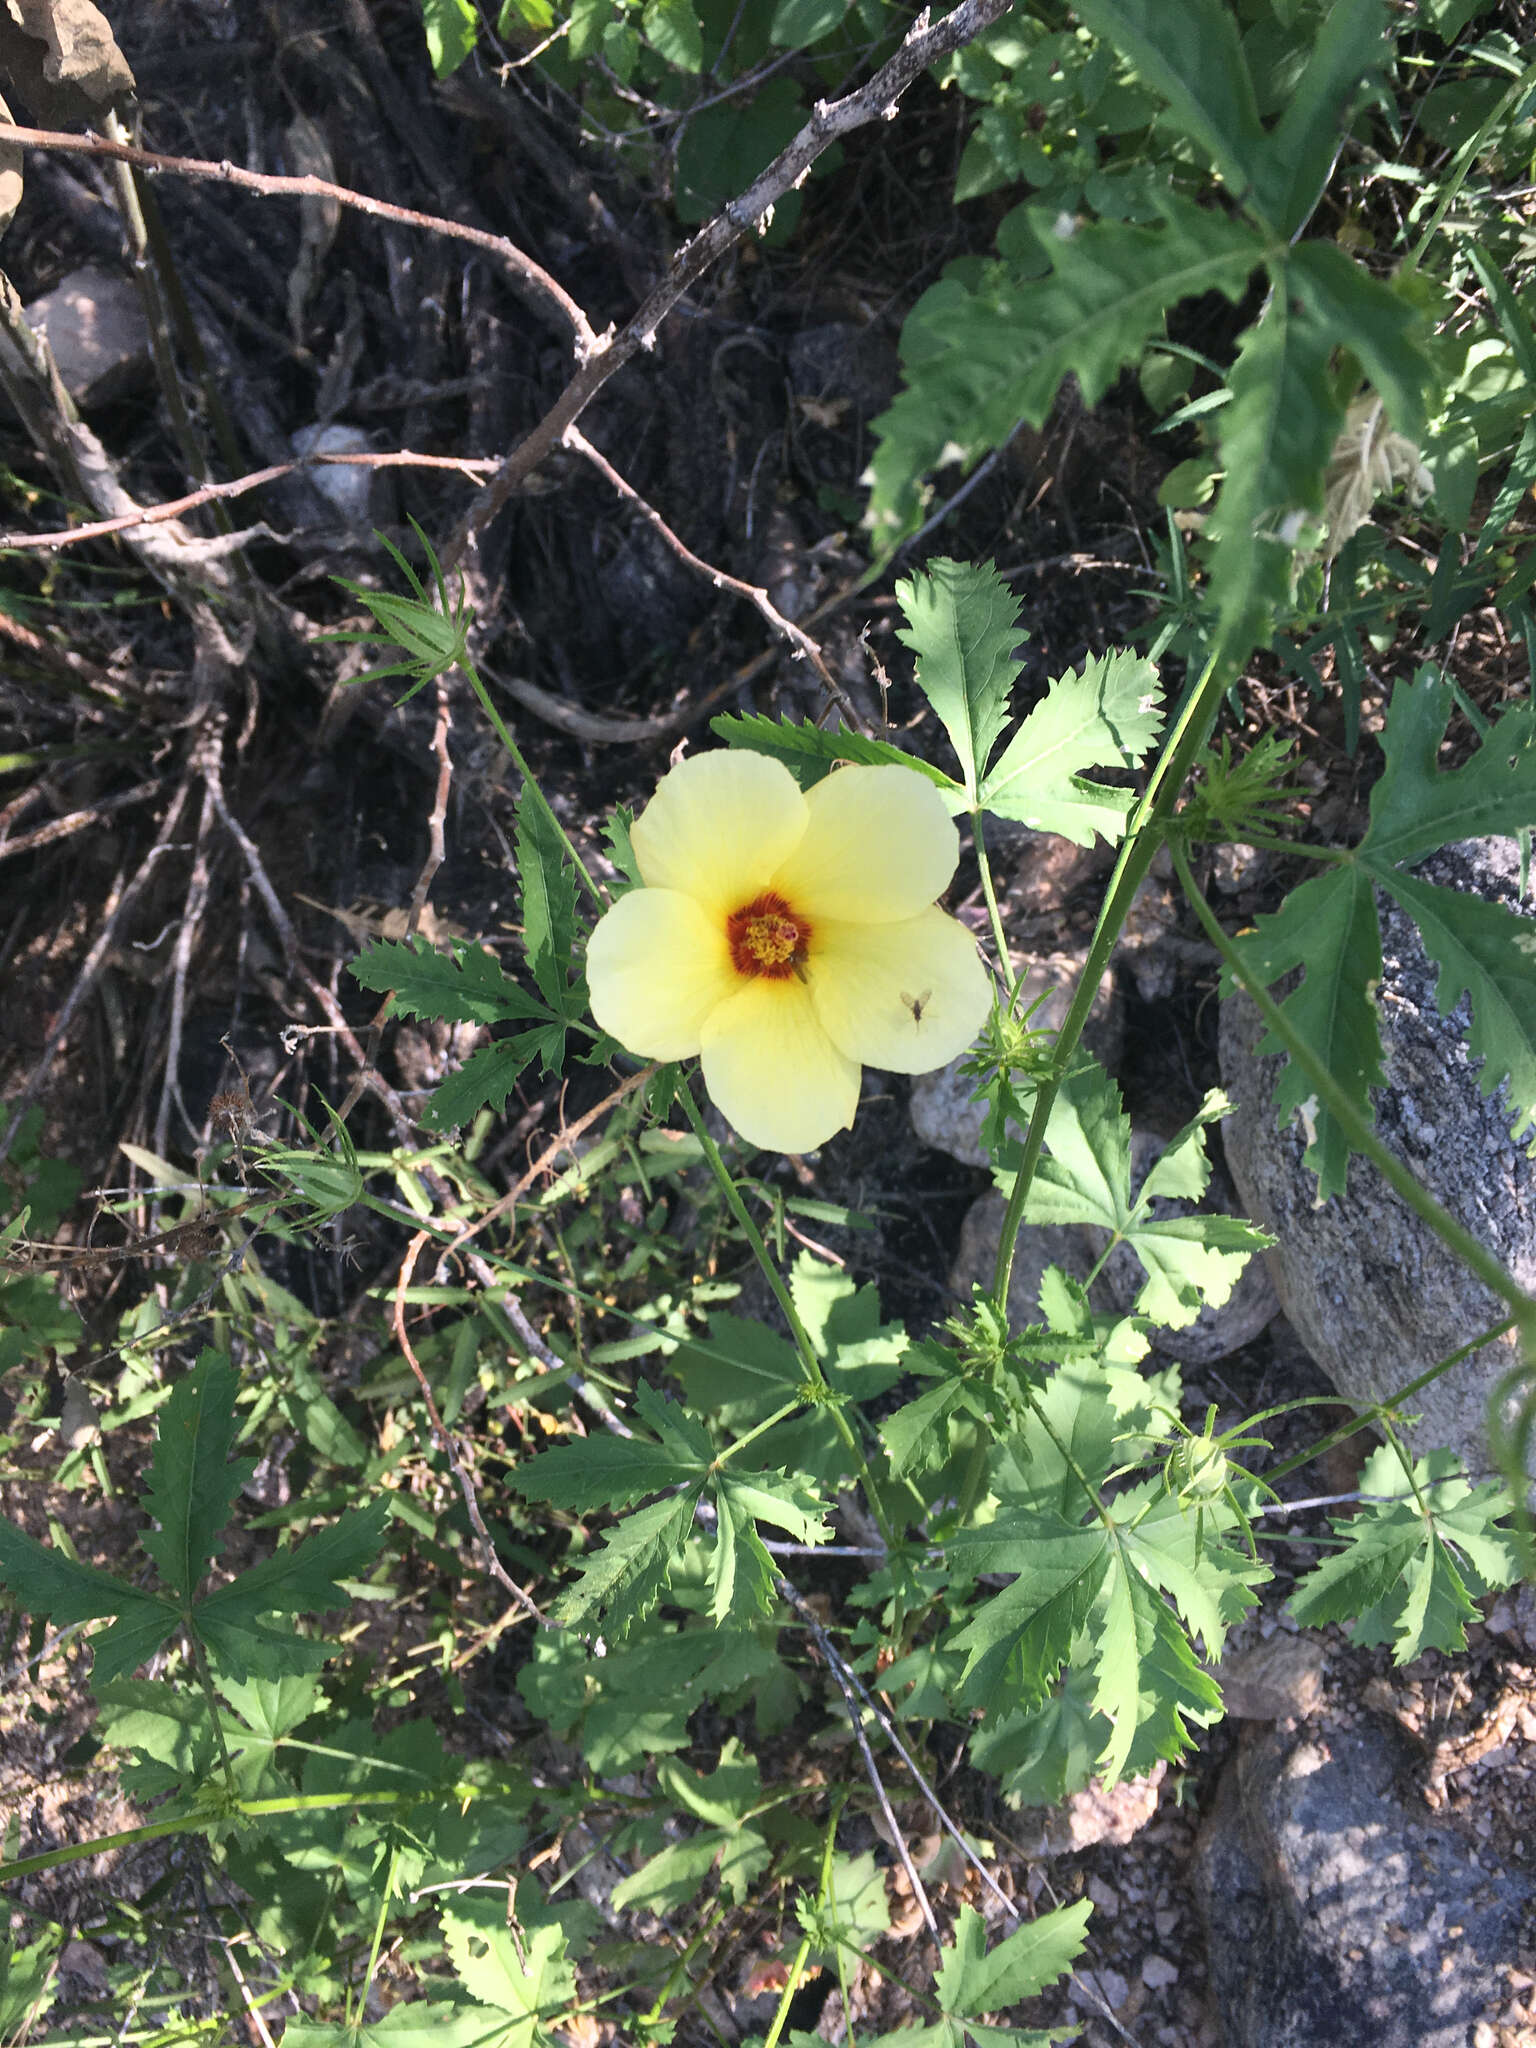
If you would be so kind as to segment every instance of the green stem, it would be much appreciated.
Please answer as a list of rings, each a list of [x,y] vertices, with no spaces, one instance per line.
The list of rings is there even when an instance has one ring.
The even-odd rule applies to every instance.
[[[1311,1463],[1338,1444],[1388,1416],[1416,1393],[1480,1349],[1516,1328],[1515,1319],[1509,1318],[1479,1335],[1439,1361],[1389,1396],[1359,1411],[1346,1423],[1341,1424],[1309,1448],[1293,1455],[1264,1475],[1267,1485]]]
[[[1043,1147],[1047,1125],[1070,1061],[1084,1029],[1121,928],[1166,831],[1172,808],[1216,717],[1234,661],[1218,650],[1188,693],[1142,799],[1132,815],[1073,1000],[1058,1033],[1051,1071],[1037,1090],[1020,1163],[1006,1205],[991,1296],[1000,1314],[1006,1315],[1009,1284],[1027,1198]]]
[[[213,1686],[204,1648],[200,1639],[189,1631],[194,1665],[208,1708],[227,1792],[233,1797],[236,1791],[231,1758],[225,1739],[216,1693]]]
[[[1310,1082],[1318,1098],[1339,1123],[1352,1149],[1365,1155],[1404,1202],[1512,1312],[1528,1361],[1536,1366],[1536,1301],[1519,1287],[1496,1257],[1430,1194],[1402,1161],[1390,1152],[1325,1063],[1302,1038],[1229,939],[1195,881],[1182,848],[1174,844],[1172,851],[1178,877],[1198,918],[1232,974],[1250,996],[1272,1035],[1279,1039]]]
[[[975,850],[995,947],[1000,968],[1011,1000],[1016,993],[1017,981],[1011,958],[1011,953],[1001,916],[983,830],[983,812],[978,808],[970,813]]]
[[[789,1291],[772,1259],[737,1185],[706,1126],[686,1076],[682,1076],[676,1093],[712,1172],[788,1324],[810,1388],[830,1416],[857,1469],[886,1548],[894,1548],[896,1540],[882,1500],[862,1448],[830,1386]]]
[[[1459,151],[1433,212],[1417,244],[1404,260],[1398,275],[1406,277],[1416,269],[1453,204],[1488,138],[1536,80],[1536,63],[1532,63],[1516,77],[1474,134]]]
[[[466,658],[460,665],[497,735],[523,779],[523,785],[556,833],[569,855],[577,872],[600,913],[608,908],[607,898],[594,880],[569,835],[554,812],[473,666]]]
[[[382,1890],[369,1955],[365,1979],[356,2003],[356,2012],[361,2016],[367,2012],[369,1996],[377,1970],[378,1960],[389,1910],[394,1894],[399,1856],[398,1844],[391,1844],[385,1885]],[[348,2019],[352,2019],[352,1999],[348,1998]]]
[[[805,1404],[797,1398],[783,1405],[716,1455],[712,1469],[719,1470],[754,1441],[800,1410]]]
[[[0,1885],[25,1876],[111,1851],[179,1834],[200,1832],[218,1824],[222,1814],[189,1814],[45,1852],[0,1866]],[[419,1793],[354,1793],[335,1795],[308,1795],[260,1800],[235,1800],[228,1811],[251,1818],[273,1813],[344,1808],[358,1805],[399,1804],[419,1798]]]

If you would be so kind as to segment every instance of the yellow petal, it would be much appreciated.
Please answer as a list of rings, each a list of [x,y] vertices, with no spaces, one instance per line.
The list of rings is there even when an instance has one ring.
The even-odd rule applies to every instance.
[[[978,957],[973,936],[953,918],[934,908],[899,924],[818,924],[807,982],[816,1014],[832,1042],[849,1058],[889,1071],[918,1074],[948,1063],[974,1042],[993,1000],[992,980]]]
[[[805,833],[808,815],[805,801],[787,768],[767,756],[745,751],[721,750],[684,759],[662,779],[652,800],[632,828],[631,839],[640,873],[649,886],[681,891],[723,915],[758,896]]]
[[[958,859],[958,834],[934,785],[915,771],[896,766],[857,766],[836,770],[805,794],[810,821],[802,839],[773,877],[772,886],[815,923],[821,918],[882,923],[912,918],[942,894],[951,879]]]
[[[625,895],[602,916],[588,941],[587,970],[593,1015],[600,1026],[638,1056],[668,1060],[682,1059],[699,1052],[704,1020],[740,984],[730,962],[723,924],[690,896],[664,889],[642,888]]]
[[[853,1121],[859,1098],[860,1066],[835,1048],[817,1020],[807,989],[794,979],[782,981],[752,980],[710,1014],[702,1033],[702,1073],[710,1097],[743,1139],[763,1149],[797,1153],[814,1149]]]

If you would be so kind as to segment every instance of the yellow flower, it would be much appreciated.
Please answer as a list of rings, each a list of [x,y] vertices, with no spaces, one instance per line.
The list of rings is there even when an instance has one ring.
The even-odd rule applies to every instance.
[[[947,1063],[973,1041],[991,1003],[991,982],[966,928],[934,906],[957,865],[957,832],[933,784],[901,766],[847,766],[802,793],[786,768],[765,755],[727,750],[687,758],[668,773],[631,833],[642,882],[604,914],[590,940],[587,973],[597,1023],[638,1056],[675,1061],[700,1053],[706,1089],[737,1132],[753,1146],[789,1152],[810,1150],[853,1122],[863,1065],[916,1074]]]

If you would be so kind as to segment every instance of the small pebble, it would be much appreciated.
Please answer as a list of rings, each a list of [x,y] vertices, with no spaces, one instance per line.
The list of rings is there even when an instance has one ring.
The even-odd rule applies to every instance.
[[[1152,1990],[1165,1988],[1177,1982],[1179,1973],[1176,1967],[1166,1959],[1157,1955],[1151,1955],[1144,1960],[1141,1970],[1142,1983]]]

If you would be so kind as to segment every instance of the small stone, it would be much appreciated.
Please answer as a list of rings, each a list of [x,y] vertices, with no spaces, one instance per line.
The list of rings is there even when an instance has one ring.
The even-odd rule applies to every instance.
[[[82,408],[105,404],[145,384],[151,369],[149,332],[138,290],[128,276],[91,264],[69,274],[59,285],[24,309],[29,325],[49,341],[66,391]]]
[[[1164,1909],[1156,1912],[1154,1916],[1154,1927],[1159,1938],[1165,1940],[1171,1938],[1179,1923],[1181,1916],[1176,1909]]]
[[[1110,1967],[1101,1967],[1093,1971],[1089,1981],[1100,1993],[1110,2009],[1117,2012],[1125,2005],[1130,1993],[1130,1987],[1125,1977]]]
[[[375,472],[362,465],[316,464],[305,472],[306,479],[347,525],[365,529],[374,525]],[[337,424],[325,426],[316,425],[297,430],[290,438],[296,456],[364,454],[372,450],[368,434],[355,427]]]
[[[1178,1981],[1179,1973],[1175,1965],[1155,1953],[1144,1960],[1141,1970],[1142,1983],[1149,1989],[1164,1989]]]
[[[1097,1914],[1105,1918],[1113,1918],[1118,1915],[1120,1902],[1118,1894],[1113,1886],[1096,1875],[1090,1875],[1087,1886],[1087,1892]]]
[[[1283,1634],[1272,1637],[1251,1650],[1225,1659],[1213,1673],[1221,1687],[1227,1712],[1237,1718],[1258,1721],[1277,1721],[1308,1716],[1320,1711],[1323,1698],[1324,1651],[1314,1637]]]

